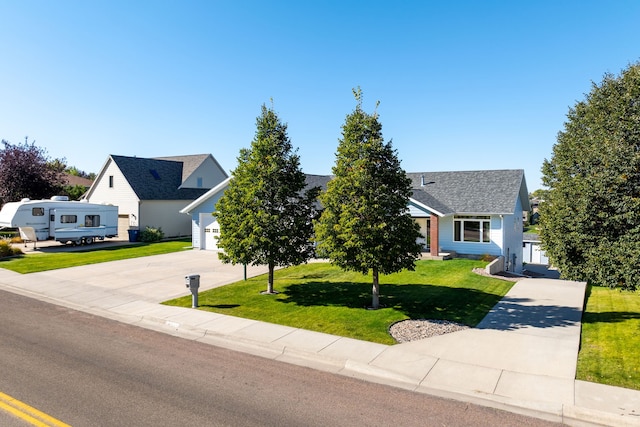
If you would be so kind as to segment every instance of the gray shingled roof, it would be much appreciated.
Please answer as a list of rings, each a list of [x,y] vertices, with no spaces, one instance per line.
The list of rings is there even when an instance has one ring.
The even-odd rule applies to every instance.
[[[180,161],[144,158],[122,156],[112,155],[111,157],[125,177],[140,200],[195,200],[209,189],[203,189],[179,188],[183,181],[183,177],[184,163]],[[187,157],[197,157],[195,156],[184,156]]]
[[[327,183],[334,177],[329,175],[319,175],[305,174],[305,184],[306,182],[305,191],[315,187],[320,187],[324,192],[327,188]]]
[[[180,162],[183,164],[182,175],[181,182],[184,182],[211,154],[199,154],[197,155],[171,156],[167,157],[157,157],[153,159],[160,160],[164,160]]]
[[[475,171],[435,172],[409,173],[407,175],[412,181],[414,199],[444,215],[457,214],[513,214],[518,197],[524,197],[523,203],[527,203],[527,192],[523,170],[482,170]],[[523,207],[528,210],[528,205]]]
[[[529,203],[523,170],[481,170],[479,171],[463,171],[408,173],[406,177],[411,178],[413,190],[412,199],[443,215],[462,214],[514,214],[517,198],[522,197],[524,203]],[[327,189],[327,183],[334,177],[329,175],[312,175],[306,174],[307,189],[319,185],[323,191]],[[524,210],[528,210],[528,206],[524,206]]]

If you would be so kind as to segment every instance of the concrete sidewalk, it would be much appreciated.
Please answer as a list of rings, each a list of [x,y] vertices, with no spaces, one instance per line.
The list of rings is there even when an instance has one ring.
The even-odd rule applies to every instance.
[[[22,275],[0,268],[0,288],[75,309],[178,336],[286,362],[417,391],[498,408],[573,425],[640,426],[640,392],[574,380],[580,339],[580,324],[585,288],[584,283],[544,279],[524,279],[518,282],[476,328],[407,343],[389,346],[197,310],[159,305],[163,301],[188,294],[183,276],[200,273],[202,291],[243,279],[243,267],[222,264],[213,253],[205,251],[182,252]],[[247,276],[264,274],[267,267],[248,267]]]

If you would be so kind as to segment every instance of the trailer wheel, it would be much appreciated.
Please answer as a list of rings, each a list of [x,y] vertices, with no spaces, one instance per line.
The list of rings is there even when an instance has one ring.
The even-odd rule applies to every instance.
[[[85,237],[85,243],[86,245],[90,245],[94,242],[94,238],[92,237]]]
[[[82,245],[82,239],[80,238],[74,241],[73,242],[74,245],[78,246]]]

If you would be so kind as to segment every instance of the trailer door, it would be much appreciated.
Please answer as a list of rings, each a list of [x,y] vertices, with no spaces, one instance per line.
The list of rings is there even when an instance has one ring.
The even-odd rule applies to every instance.
[[[49,208],[49,223],[48,227],[49,233],[49,238],[54,238],[55,236],[56,222],[56,210],[55,208],[51,208],[50,210]]]

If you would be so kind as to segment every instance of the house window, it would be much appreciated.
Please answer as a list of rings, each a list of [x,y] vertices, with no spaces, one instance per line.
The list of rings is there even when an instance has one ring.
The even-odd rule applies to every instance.
[[[203,178],[201,177],[197,177],[197,188],[202,188],[203,186]]]
[[[61,215],[60,220],[61,223],[71,223],[75,224],[77,221],[77,216],[75,215]]]
[[[98,215],[86,215],[85,218],[85,227],[98,227],[100,224],[100,216]]]
[[[113,175],[110,175],[109,178],[109,188],[113,188],[114,186],[114,179]]]
[[[490,243],[490,216],[456,216],[454,219],[454,241],[459,242]]]
[[[40,207],[36,207],[32,208],[32,216],[44,216],[44,208]]]

